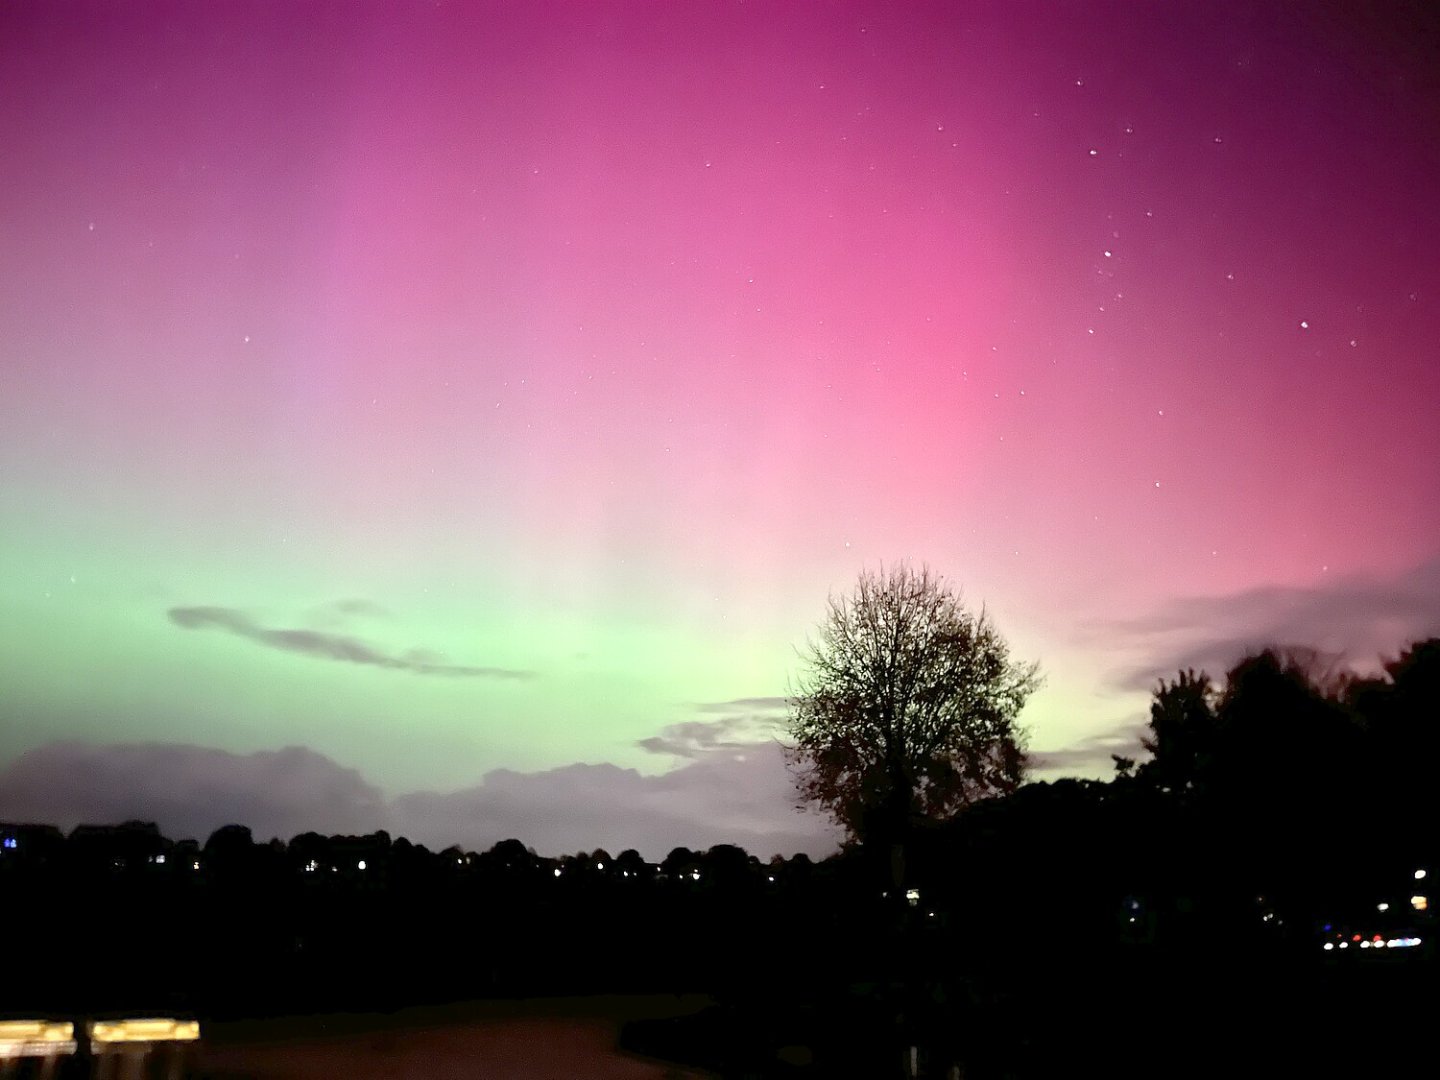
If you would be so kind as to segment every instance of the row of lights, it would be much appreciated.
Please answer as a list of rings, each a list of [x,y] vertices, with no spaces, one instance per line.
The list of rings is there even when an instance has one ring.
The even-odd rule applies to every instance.
[[[1388,948],[1392,949],[1416,947],[1422,944],[1422,939],[1417,936],[1410,936],[1398,938],[1383,939],[1379,935],[1375,935],[1371,940],[1359,940],[1358,947],[1362,949],[1379,949]],[[1351,941],[1341,941],[1337,942],[1324,942],[1323,947],[1324,951],[1341,950],[1349,949]]]

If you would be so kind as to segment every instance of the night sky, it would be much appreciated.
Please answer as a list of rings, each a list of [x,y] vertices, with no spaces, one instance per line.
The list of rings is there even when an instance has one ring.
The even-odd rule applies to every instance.
[[[1356,16],[1347,4],[282,4],[17,3],[0,10],[0,819],[153,820],[178,837],[240,819],[260,836],[383,828],[432,844],[482,847],[513,834],[544,852],[740,842],[757,854],[829,851],[835,835],[818,816],[797,814],[773,734],[804,637],[860,570],[905,557],[948,576],[1048,678],[1023,715],[1040,776],[1108,774],[1111,752],[1132,747],[1155,678],[1192,662],[1217,674],[1248,647],[1279,640],[1369,660],[1440,626],[1440,21],[1413,3]]]

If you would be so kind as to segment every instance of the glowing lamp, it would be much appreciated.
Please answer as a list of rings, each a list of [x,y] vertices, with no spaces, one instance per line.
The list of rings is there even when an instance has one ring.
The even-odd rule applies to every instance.
[[[43,1057],[52,1059],[60,1055],[73,1053],[76,1048],[73,1036],[73,1025],[68,1022],[58,1022],[42,1020],[10,1020],[0,1022],[0,1062],[22,1057]],[[4,1075],[11,1075],[8,1065],[0,1068]]]
[[[25,1042],[63,1042],[73,1038],[73,1025],[68,1022],[56,1022],[41,1020],[9,1020],[0,1022],[0,1043]]]
[[[95,1021],[88,1025],[91,1041],[101,1044],[140,1042],[183,1041],[194,1041],[200,1038],[198,1021],[183,1021],[171,1018],[141,1018],[113,1021]]]

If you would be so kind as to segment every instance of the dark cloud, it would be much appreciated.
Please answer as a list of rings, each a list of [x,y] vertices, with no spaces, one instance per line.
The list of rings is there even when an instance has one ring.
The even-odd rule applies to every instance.
[[[1145,617],[1111,624],[1099,629],[1115,649],[1139,657],[1116,676],[1117,686],[1131,690],[1151,690],[1159,678],[1191,666],[1219,677],[1243,656],[1268,646],[1301,647],[1344,658],[1361,669],[1372,669],[1378,657],[1392,655],[1409,642],[1440,633],[1440,560],[1440,556],[1394,578],[1346,576],[1324,585],[1307,587],[1268,586],[1223,596],[1178,598]]]
[[[534,672],[505,668],[448,664],[435,654],[417,650],[395,655],[381,651],[353,637],[309,629],[271,629],[260,626],[242,612],[231,608],[198,606],[170,608],[167,613],[172,622],[185,629],[217,629],[255,642],[266,647],[312,657],[409,672],[413,674],[511,679],[533,678]]]
[[[58,742],[27,751],[0,772],[0,819],[53,823],[67,830],[81,822],[108,823],[137,819],[157,822],[168,836],[204,838],[224,824],[248,824],[257,837],[289,837],[311,829],[329,833],[359,833],[389,826],[389,808],[380,790],[354,770],[342,767],[320,754],[300,747],[241,754],[187,744],[98,745],[76,742]]]

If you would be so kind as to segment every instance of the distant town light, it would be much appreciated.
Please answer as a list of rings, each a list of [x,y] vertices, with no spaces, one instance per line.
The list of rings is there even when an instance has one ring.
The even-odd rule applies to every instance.
[[[18,842],[17,838],[9,836],[3,837],[3,848],[9,850],[15,850],[18,846]],[[1421,875],[1418,873],[1417,877]]]
[[[1424,895],[1413,895],[1410,899],[1411,907],[1418,911],[1423,911],[1428,909],[1428,897]]]
[[[360,871],[365,871],[367,867],[367,864],[365,860],[362,859],[357,861],[357,869]]]
[[[1417,869],[1413,875],[1415,880],[1424,880],[1427,875],[1427,871],[1423,869]]]
[[[920,899],[920,891],[914,887],[906,891],[906,901],[912,906],[917,906]]]
[[[192,871],[196,871],[200,870],[200,863],[197,859],[192,862]]]
[[[164,865],[166,862],[166,855],[162,853],[154,856],[154,862],[158,865]]]
[[[1350,943],[1346,941],[1341,941],[1339,944],[1339,948],[1343,950],[1348,948]]]
[[[553,877],[557,878],[561,877],[562,873],[562,869],[558,867],[553,870]]]
[[[1388,902],[1382,902],[1376,905],[1379,912],[1385,912],[1389,910],[1389,906]]]
[[[596,864],[598,870],[603,871],[605,868],[605,863],[602,861]]]
[[[1330,942],[1326,942],[1323,946],[1325,951],[1332,951],[1334,948],[1334,943]]]
[[[692,872],[691,876],[693,881],[699,881],[701,877],[701,872],[697,869]]]

